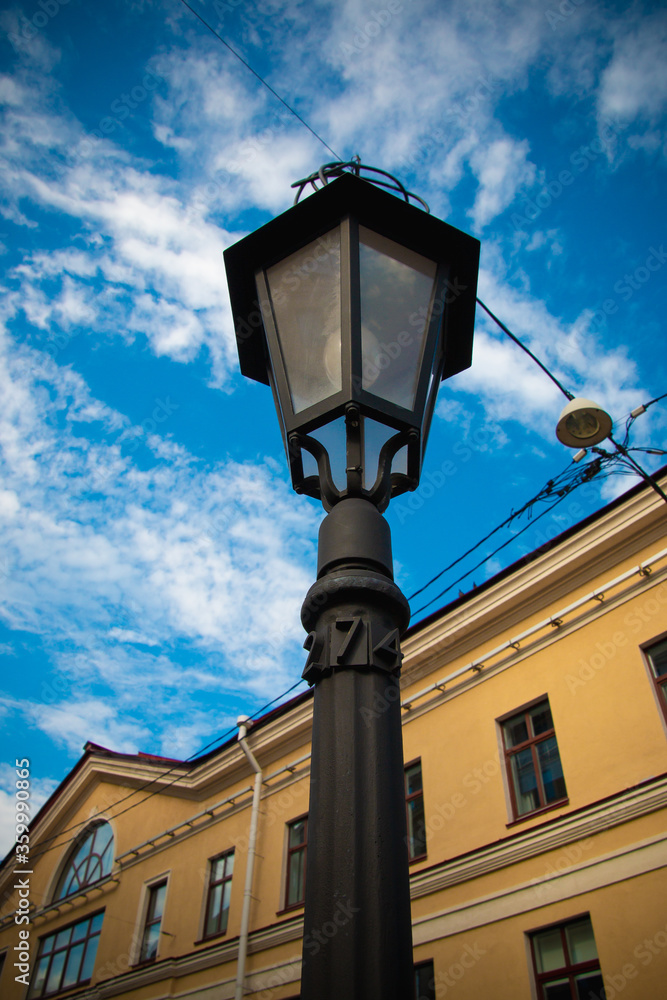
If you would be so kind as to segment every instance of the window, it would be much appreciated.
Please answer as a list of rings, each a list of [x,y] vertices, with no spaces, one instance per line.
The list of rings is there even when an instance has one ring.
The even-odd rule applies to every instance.
[[[432,960],[430,960],[414,965],[415,996],[415,1000],[435,1000],[436,996],[435,988],[434,965]]]
[[[531,935],[531,945],[539,1000],[604,1000],[603,981],[590,917],[586,916],[573,921],[536,932]]]
[[[287,866],[286,879],[286,908],[303,904],[305,896],[305,884],[308,816],[304,816],[288,824]]]
[[[546,699],[504,720],[502,725],[505,753],[513,810],[516,818],[550,806],[565,799],[567,794],[549,703]]]
[[[113,862],[113,835],[111,827],[107,822],[100,822],[88,828],[78,840],[73,848],[63,871],[58,881],[53,901],[60,900],[78,892],[87,886],[98,881],[110,873]]]
[[[646,649],[645,652],[650,666],[653,679],[663,711],[667,717],[667,637],[656,644]]]
[[[28,997],[45,997],[60,991],[89,982],[91,978],[103,921],[104,910],[63,928],[40,939],[34,974]]]
[[[227,929],[234,859],[234,851],[231,850],[211,860],[211,864],[204,931],[204,937],[209,937],[220,934],[225,933]]]
[[[426,856],[426,834],[421,762],[418,761],[409,765],[405,768],[405,789],[407,820],[407,838],[409,861]]]
[[[150,887],[149,891],[148,902],[140,955],[140,962],[154,961],[157,955],[158,949],[161,925],[164,909],[167,885],[167,879]]]

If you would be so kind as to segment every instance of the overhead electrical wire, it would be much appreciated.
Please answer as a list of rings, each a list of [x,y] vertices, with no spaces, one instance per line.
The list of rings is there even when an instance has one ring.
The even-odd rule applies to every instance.
[[[551,493],[557,497],[549,507],[518,532],[419,609],[412,614],[418,614],[432,604],[481,565],[508,545],[544,515],[549,512],[577,486],[599,473],[605,459],[618,460],[619,456],[603,454],[583,469],[597,468],[587,476],[582,476],[567,488],[556,489],[555,485],[571,467],[554,480],[549,481],[542,491],[516,511],[473,546],[437,574],[410,596],[411,601],[483,544],[497,532]],[[224,742],[237,731],[235,727],[218,736],[184,761],[175,762],[172,766],[115,802],[114,808],[152,786],[157,786],[147,796],[121,810],[110,815],[109,819],[115,819],[150,800],[154,796],[165,789],[164,779],[177,770],[174,778],[166,787],[176,783],[184,775],[178,768],[194,761],[216,745]],[[185,0],[180,2],[213,34],[322,145],[340,161],[340,156],[305,120],[208,22],[204,17]],[[478,297],[479,304],[489,316],[545,373],[569,400],[575,398],[545,366],[502,322]],[[36,859],[65,846],[69,841],[58,841],[64,834],[79,831],[89,822],[87,818],[42,841],[35,855]],[[250,718],[255,719],[268,708],[284,698],[304,682],[302,677],[297,682],[281,694],[256,711]],[[666,397],[666,393],[645,404],[642,412],[651,405]],[[665,454],[661,451],[635,448],[626,450],[646,451]],[[626,444],[627,431],[634,416],[634,410],[626,427]],[[50,843],[51,847],[41,850],[43,846]]]
[[[591,480],[603,468],[603,460],[598,458],[579,470],[580,476],[570,484],[561,485],[558,481],[565,477],[563,473],[555,480],[550,480],[539,494],[526,503],[518,511],[512,512],[508,518],[495,528],[490,533],[442,570],[410,597],[409,601],[432,585],[439,578],[477,549],[494,534],[533,507],[536,503],[549,497],[553,498],[548,507],[535,517],[530,519],[526,525],[469,569],[419,608],[412,612],[413,618],[425,610],[442,597],[455,586],[463,581],[477,569],[513,542],[545,515],[549,513],[578,486]],[[616,456],[610,456],[613,460]],[[566,471],[570,471],[570,465]]]
[[[508,328],[479,298],[475,298],[477,302],[489,316],[512,340],[516,344],[531,358],[556,385],[563,394],[571,401],[575,398],[573,394],[563,386],[560,382],[542,362],[540,359],[527,348],[518,337],[511,332]]]
[[[286,102],[283,98],[211,25],[206,19],[185,0],[181,0],[184,6],[189,9],[208,30],[254,75],[285,108],[338,160],[342,160],[339,155],[305,120],[297,111]]]
[[[464,553],[436,574],[407,599],[411,601],[475,551],[497,532],[540,502],[549,502],[550,497],[555,498],[548,508],[529,523],[533,524],[550,510],[574,489],[595,477],[602,478],[615,474],[636,475],[638,470],[644,479],[665,499],[664,494],[653,478],[648,476],[631,458],[629,452],[638,451],[656,455],[667,455],[667,451],[655,448],[628,447],[629,430],[634,420],[653,404],[667,398],[667,392],[636,408],[627,418],[624,439],[621,446],[614,442],[618,450],[616,455],[599,448],[591,449],[598,456],[579,470],[571,462],[559,475],[548,481],[541,491]],[[527,529],[528,525],[496,549],[428,602],[412,613],[413,617],[423,611],[505,547]]]
[[[182,761],[175,761],[170,768],[165,770],[114,803],[112,809],[125,802],[154,785],[159,785],[148,795],[117,813],[109,814],[108,819],[113,820],[150,800],[154,795],[164,791],[165,787],[171,787],[184,775],[180,770],[166,786],[163,780],[183,765],[194,762],[215,745],[223,743],[238,730],[236,726],[215,737],[215,738],[194,754]],[[44,839],[33,855],[35,860],[53,851],[62,848],[74,838],[58,843],[53,843],[65,834],[81,830],[85,825],[89,823],[90,817],[62,830],[50,837]],[[258,709],[249,718],[253,721],[278,701],[282,700],[304,681],[300,679],[284,692]],[[49,843],[53,845],[45,850],[41,850],[42,846]]]

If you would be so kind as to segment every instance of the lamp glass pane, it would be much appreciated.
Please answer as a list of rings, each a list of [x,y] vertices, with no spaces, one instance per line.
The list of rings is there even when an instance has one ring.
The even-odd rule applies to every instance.
[[[340,391],[342,383],[341,348],[340,232],[338,227],[265,270],[280,346],[294,413],[298,413]]]
[[[431,309],[436,269],[436,263],[365,228],[359,227],[360,288],[362,356],[362,387],[385,400],[410,410],[414,407]]]
[[[364,437],[364,454],[363,485],[365,489],[371,489],[375,482],[379,471],[379,458],[381,449],[386,442],[397,433],[396,430],[367,416],[363,419]],[[392,463],[392,472],[407,474],[407,447],[400,449],[394,457]]]
[[[344,417],[339,417],[309,432],[309,436],[320,442],[324,446],[329,456],[332,479],[337,490],[345,490],[347,481],[346,470],[347,463],[346,456],[346,426]],[[302,455],[304,472],[304,476],[318,475],[317,462],[304,448]]]

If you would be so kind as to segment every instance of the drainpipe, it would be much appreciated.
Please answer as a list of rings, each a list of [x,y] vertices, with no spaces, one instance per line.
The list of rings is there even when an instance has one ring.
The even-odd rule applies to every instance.
[[[246,741],[248,726],[251,720],[246,716],[239,716],[236,723],[239,728],[238,741],[255,774],[254,788],[250,824],[245,886],[240,929],[235,994],[235,1000],[242,1000],[244,993],[244,985],[248,938],[250,911],[258,820],[262,781],[262,771]]]

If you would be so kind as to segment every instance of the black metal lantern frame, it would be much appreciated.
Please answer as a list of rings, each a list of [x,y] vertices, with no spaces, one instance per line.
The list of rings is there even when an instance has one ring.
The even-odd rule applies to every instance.
[[[480,242],[349,172],[344,174],[224,252],[242,374],[272,386],[295,491],[320,499],[328,511],[343,497],[363,497],[383,511],[392,497],[418,486],[423,457],[440,381],[470,367]],[[336,485],[327,448],[313,433],[344,417],[346,449],[345,486]],[[382,425],[383,438],[372,483],[366,479],[364,429],[371,422]],[[402,332],[390,344],[380,343],[372,333],[369,302]],[[403,304],[401,288],[392,288],[392,275],[414,277],[423,294],[420,307],[409,314],[415,302]],[[317,476],[304,474],[303,450],[317,461]],[[327,341],[319,316],[336,318]],[[404,471],[391,470],[396,454],[405,449]],[[377,278],[384,260],[392,262],[381,281]],[[364,261],[381,262],[374,272]]]

